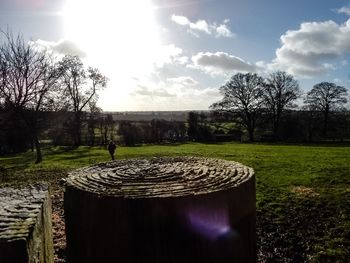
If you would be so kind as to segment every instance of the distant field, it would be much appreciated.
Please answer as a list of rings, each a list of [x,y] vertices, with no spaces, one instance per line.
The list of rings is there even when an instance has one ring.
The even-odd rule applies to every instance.
[[[350,255],[350,147],[325,145],[321,146],[242,144],[233,143],[217,144],[203,144],[192,143],[175,145],[151,145],[135,147],[117,147],[117,159],[127,158],[163,156],[192,155],[212,157],[238,161],[255,169],[257,181],[257,215],[258,257],[260,262],[289,262],[293,260],[297,262],[348,262]],[[0,157],[0,185],[17,185],[35,182],[42,180],[56,184],[57,179],[65,176],[67,171],[75,168],[109,160],[108,152],[104,148],[96,147],[80,147],[76,149],[61,147],[44,149],[44,162],[39,165],[34,165],[35,155],[30,152],[21,155]]]

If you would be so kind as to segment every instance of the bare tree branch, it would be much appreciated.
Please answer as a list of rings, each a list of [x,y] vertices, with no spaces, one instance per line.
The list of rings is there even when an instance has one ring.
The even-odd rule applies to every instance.
[[[273,132],[275,137],[278,138],[278,133],[280,121],[282,114],[285,109],[292,108],[296,106],[292,103],[301,96],[301,91],[298,83],[293,76],[281,71],[277,71],[270,74],[270,76],[266,79],[266,83],[264,89],[263,95],[264,99],[264,107],[266,107],[269,114],[272,120]]]
[[[220,87],[220,92],[223,96],[223,99],[220,101],[211,105],[211,108],[215,110],[221,110],[234,113],[238,116],[243,125],[247,130],[249,134],[249,138],[252,142],[254,139],[254,131],[256,127],[257,117],[261,110],[263,101],[262,96],[264,82],[262,78],[256,74],[248,73],[247,74],[237,73],[231,77],[231,78],[224,86]]]
[[[347,101],[347,90],[345,87],[339,86],[333,83],[326,82],[322,82],[313,86],[313,88],[308,92],[304,102],[306,104],[311,108],[313,108],[322,112],[324,116],[324,126],[323,131],[325,136],[327,134],[328,126],[328,120],[330,112],[334,110],[342,107]]]
[[[63,93],[67,100],[70,110],[74,112],[74,123],[73,134],[75,145],[81,145],[81,125],[83,112],[91,102],[97,99],[97,92],[105,87],[108,81],[106,77],[100,73],[98,69],[89,68],[85,69],[83,64],[79,57],[75,56],[65,56],[60,63],[60,68],[62,73],[62,83],[64,87]]]
[[[6,107],[12,110],[15,114],[20,115],[30,128],[32,132],[32,137],[36,144],[37,156],[37,163],[42,160],[38,135],[38,112],[42,110],[46,101],[50,99],[50,94],[56,84],[57,80],[61,75],[51,57],[45,52],[40,51],[33,46],[28,44],[21,35],[14,37],[11,31],[4,31],[0,30],[0,34],[4,36],[5,42],[1,44],[0,49],[0,101],[4,103]]]

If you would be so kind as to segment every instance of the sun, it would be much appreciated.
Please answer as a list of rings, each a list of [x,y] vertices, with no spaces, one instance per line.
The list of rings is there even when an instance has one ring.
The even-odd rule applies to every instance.
[[[130,95],[135,87],[135,81],[142,78],[153,71],[156,57],[159,57],[159,51],[161,46],[157,23],[155,19],[155,9],[150,0],[68,0],[64,10],[64,16],[65,38],[74,42],[88,55],[85,59],[87,64],[100,69],[109,79],[108,88],[101,93],[99,103],[104,109],[125,108],[129,108],[132,103]]]
[[[69,0],[66,5],[64,10],[65,18],[65,30],[66,38],[75,42],[88,54],[89,60],[97,63],[116,74],[120,73],[134,77],[143,72],[147,72],[152,66],[153,60],[160,45],[159,37],[154,15],[154,8],[149,0]]]

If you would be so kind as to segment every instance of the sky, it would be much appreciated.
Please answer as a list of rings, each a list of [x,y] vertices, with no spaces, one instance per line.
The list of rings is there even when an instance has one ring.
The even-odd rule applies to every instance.
[[[316,84],[323,81],[333,82],[342,86],[350,87],[350,0],[296,0],[292,1],[282,0],[32,0],[0,0],[0,26],[4,31],[8,26],[15,34],[20,33],[27,40],[40,47],[51,51],[58,57],[68,54],[79,56],[86,65],[99,68],[109,79],[108,86],[99,93],[98,107],[108,111],[206,110],[213,103],[221,99],[219,87],[225,84],[231,76],[239,72],[254,72],[266,77],[273,71],[281,70],[293,75],[299,82],[301,89],[306,93]]]

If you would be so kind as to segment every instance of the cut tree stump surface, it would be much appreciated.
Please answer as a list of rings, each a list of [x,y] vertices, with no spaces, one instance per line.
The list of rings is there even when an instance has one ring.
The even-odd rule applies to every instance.
[[[67,186],[73,186],[81,190],[104,196],[108,196],[132,198],[173,197],[181,196],[206,194],[231,188],[236,186],[248,180],[254,173],[252,169],[236,162],[216,159],[192,157],[180,157],[177,158],[134,159],[103,163],[95,166],[83,168],[75,171],[70,174],[67,180]]]
[[[51,221],[51,204],[47,185],[42,184],[20,189],[6,188],[0,188],[0,262],[53,262],[53,251]]]
[[[66,182],[64,199],[67,245],[67,261],[72,262],[97,263],[99,262],[152,263],[198,262],[205,263],[256,262],[255,211],[255,178],[253,169],[232,161],[195,157],[183,157],[121,160],[103,163],[89,167],[79,169],[69,174]]]

